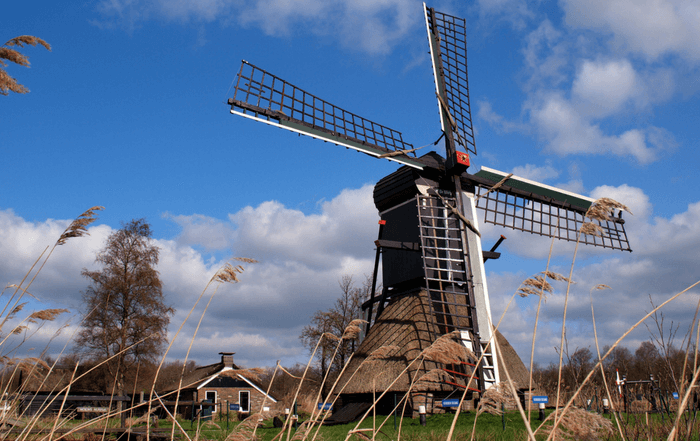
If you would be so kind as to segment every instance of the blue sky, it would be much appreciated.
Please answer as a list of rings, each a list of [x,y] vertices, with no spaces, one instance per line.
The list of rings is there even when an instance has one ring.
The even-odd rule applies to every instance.
[[[106,236],[122,222],[144,217],[151,223],[161,251],[160,270],[168,300],[178,311],[171,324],[175,331],[214,271],[233,255],[261,260],[244,274],[242,283],[220,289],[197,337],[193,358],[203,363],[215,361],[219,350],[236,351],[238,360],[248,366],[304,361],[307,355],[296,338],[314,310],[328,308],[338,294],[337,279],[351,273],[359,282],[372,268],[377,216],[370,196],[373,183],[396,169],[396,164],[230,115],[224,101],[243,58],[341,107],[402,132],[415,147],[434,141],[441,133],[420,1],[220,0],[181,2],[162,0],[107,0],[76,2],[26,1],[6,6],[2,40],[29,33],[47,40],[53,49],[27,48],[31,69],[11,65],[6,69],[32,92],[2,97],[0,203],[0,283],[17,283],[46,244],[52,244],[71,219],[93,205],[106,206],[88,238],[74,239],[57,251],[30,290],[40,300],[27,307],[63,306],[80,312],[81,268],[90,268]],[[633,253],[581,249],[570,304],[569,349],[593,346],[588,291],[601,282],[614,288],[594,298],[602,343],[611,343],[649,309],[649,294],[657,304],[699,279],[700,209],[697,139],[700,7],[692,1],[574,0],[542,2],[438,1],[428,6],[468,19],[469,79],[478,152],[471,172],[484,165],[595,197],[610,196],[631,207],[627,226]],[[498,317],[523,278],[544,269],[550,241],[484,225],[485,247],[505,233],[504,257],[486,264],[494,316]],[[535,300],[517,298],[502,329],[527,362]],[[563,302],[562,286],[546,302],[536,359],[544,364],[554,359]],[[696,289],[664,312],[685,333],[698,300]],[[556,270],[568,273],[573,246],[557,241],[554,249]],[[182,358],[195,325],[186,325],[171,357]],[[52,324],[34,335],[36,353],[55,331]],[[643,327],[627,341],[632,349],[649,336]],[[54,343],[62,344],[70,333],[65,331]]]

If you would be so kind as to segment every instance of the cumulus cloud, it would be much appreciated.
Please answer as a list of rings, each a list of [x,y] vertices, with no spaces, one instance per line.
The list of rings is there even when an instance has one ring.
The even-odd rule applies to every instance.
[[[641,89],[636,72],[628,60],[615,60],[604,62],[585,60],[573,81],[572,94],[575,98],[582,101],[588,113],[596,117],[601,117],[616,113],[622,109],[624,105],[640,93]]]
[[[548,142],[547,149],[560,155],[581,154],[611,154],[619,156],[633,158],[641,164],[647,164],[656,160],[660,152],[674,148],[675,142],[672,135],[660,127],[632,128],[618,135],[609,135],[597,124],[584,117],[570,100],[555,92],[534,100],[528,105],[532,120],[536,125],[540,133]],[[662,132],[668,136],[657,136]]]
[[[181,245],[195,245],[203,247],[205,251],[221,250],[230,248],[232,242],[235,236],[235,231],[226,222],[201,215],[179,215],[175,216],[167,213],[163,217],[173,221],[182,229],[175,240]]]
[[[481,16],[485,17],[494,16],[499,17],[509,22],[517,29],[523,28],[531,18],[535,16],[534,12],[529,8],[526,0],[477,0],[477,5]]]
[[[677,144],[672,134],[662,128],[629,116],[642,114],[648,116],[654,104],[666,102],[676,94],[678,80],[673,69],[665,65],[645,63],[641,60],[628,58],[617,53],[602,50],[594,37],[582,33],[574,28],[558,28],[545,17],[538,26],[525,36],[522,52],[524,65],[521,84],[527,96],[521,107],[521,116],[515,121],[504,118],[486,99],[479,102],[478,116],[485,122],[500,131],[534,134],[546,142],[543,150],[561,155],[611,155],[630,158],[642,165],[652,163],[661,157],[660,153],[674,149]],[[589,11],[593,15],[597,14],[593,7],[578,5],[578,9]],[[591,53],[598,54],[592,59]]]
[[[542,182],[559,176],[559,171],[550,165],[538,166],[531,164],[527,164],[523,166],[517,166],[511,171],[514,175],[535,181]]]
[[[221,350],[236,351],[242,362],[252,365],[273,365],[279,357],[293,364],[307,356],[297,337],[315,310],[329,308],[339,294],[338,281],[345,273],[360,278],[372,271],[378,216],[372,202],[372,186],[366,186],[359,189],[345,190],[335,198],[320,204],[318,213],[306,214],[273,201],[264,202],[255,207],[247,207],[223,220],[199,215],[166,215],[182,229],[174,239],[161,238],[155,241],[160,250],[160,260],[157,268],[163,282],[166,301],[177,310],[171,322],[171,336],[183,321],[213,275],[225,262],[208,253],[225,249],[230,256],[251,257],[259,260],[259,264],[244,264],[246,271],[240,276],[241,284],[219,286],[197,336],[196,358],[207,362]],[[94,268],[94,259],[112,230],[103,224],[89,228],[90,236],[72,239],[55,251],[30,290],[41,302],[34,305],[41,309],[47,305],[68,307],[77,315],[81,310],[81,293],[88,283],[81,275],[82,268]],[[0,263],[0,278],[5,284],[18,283],[47,245],[55,242],[70,220],[52,220],[36,223],[26,221],[9,210],[0,211],[0,254],[13,257]],[[207,300],[199,304],[177,340],[170,357],[182,359]],[[49,341],[41,333],[31,345],[39,347]],[[211,287],[204,295],[206,300],[216,287]],[[63,335],[60,346],[69,338]]]
[[[159,268],[168,302],[178,310],[171,323],[171,338],[215,271],[224,263],[204,252],[205,244],[217,244],[223,227],[233,233],[229,243],[231,255],[257,258],[261,263],[247,265],[240,284],[219,286],[196,337],[193,330],[213,289],[208,290],[181,333],[169,357],[182,359],[191,338],[196,338],[192,357],[201,362],[214,362],[220,350],[236,351],[238,360],[248,366],[273,364],[277,358],[288,364],[303,361],[307,354],[297,338],[313,311],[329,307],[338,295],[337,280],[344,274],[362,275],[371,272],[377,215],[372,203],[371,185],[346,191],[320,205],[317,213],[306,214],[270,200],[238,211],[222,221],[199,216],[169,216],[183,228],[180,236],[156,240],[161,250]],[[613,287],[613,291],[593,294],[601,344],[610,344],[649,309],[648,294],[657,304],[696,281],[700,258],[695,251],[700,247],[700,201],[689,204],[688,209],[669,218],[655,217],[650,199],[642,190],[628,185],[596,187],[589,195],[611,197],[629,206],[635,216],[624,215],[633,253],[625,253],[588,247],[579,248],[568,312],[570,349],[592,346],[589,290],[600,282]],[[501,233],[509,237],[500,250],[503,258],[486,263],[494,319],[498,319],[521,281],[544,268],[551,243],[548,238],[482,225],[483,243],[490,243]],[[76,238],[57,250],[35,282],[34,294],[43,302],[80,309],[80,292],[86,285],[79,272],[90,265],[111,229],[103,224],[90,228],[90,237]],[[6,283],[17,283],[46,245],[53,243],[70,221],[66,220],[26,221],[9,210],[0,211],[0,254],[13,257],[0,262],[0,275]],[[501,329],[527,362],[537,299],[518,297],[511,303]],[[556,357],[553,347],[558,345],[565,286],[558,282],[542,310],[537,359],[546,362]],[[665,310],[668,318],[684,325],[699,298],[695,290]],[[568,275],[574,244],[557,240],[550,269]],[[49,340],[56,330],[51,324],[34,337],[37,348]],[[195,234],[185,234],[192,225],[215,225],[209,238],[204,227]],[[627,343],[633,348],[649,336],[641,329]],[[53,342],[61,347],[75,328],[75,324]],[[546,167],[529,166],[533,173],[551,173]]]
[[[247,1],[227,0],[208,0],[195,2],[163,0],[104,0],[97,4],[101,19],[94,21],[96,25],[106,27],[120,26],[132,31],[147,20],[156,19],[171,21],[207,23],[217,21],[257,27],[267,35],[278,36],[288,35],[298,29],[324,36],[337,38],[344,46],[374,54],[386,54],[399,42],[421,21],[420,2],[399,0],[344,0],[336,2],[328,2],[317,0],[251,0]]]
[[[479,118],[498,130],[506,133],[515,132],[526,132],[528,128],[525,124],[520,123],[516,121],[512,121],[505,118],[501,115],[495,112],[490,102],[483,100],[478,102],[478,113]]]
[[[613,287],[611,291],[594,291],[592,294],[601,346],[612,343],[652,308],[649,297],[657,305],[696,282],[700,279],[697,269],[700,265],[700,256],[695,251],[700,245],[700,201],[689,204],[687,210],[670,218],[654,217],[652,204],[649,198],[641,189],[626,185],[616,186],[600,186],[591,191],[590,197],[611,197],[629,206],[634,215],[624,214],[626,228],[633,252],[629,254],[580,246],[574,272],[567,314],[569,351],[573,352],[578,347],[594,348],[590,298],[591,288],[600,283]],[[552,358],[553,348],[559,346],[566,284],[554,283],[555,292],[548,297],[541,312],[536,359],[546,365]],[[502,326],[504,332],[524,360],[528,358],[537,303],[537,298],[517,298],[508,311]],[[514,266],[521,257],[523,267],[532,268],[535,261],[533,273],[544,270],[550,243],[546,238],[511,231],[501,250]],[[489,288],[494,316],[497,320],[508,301],[523,280],[532,275],[525,272],[498,272],[499,261],[487,263]],[[664,309],[665,318],[681,325],[681,334],[689,324],[700,297],[700,289],[694,289]],[[568,276],[574,247],[556,240],[550,269]],[[642,326],[627,339],[625,345],[634,350],[641,342],[649,339],[648,330]],[[483,226],[482,233],[493,235],[504,231]]]
[[[565,0],[561,3],[565,13],[566,22],[569,26],[602,31],[613,35],[615,45],[643,55],[651,60],[655,60],[667,54],[675,54],[694,62],[700,61],[700,47],[696,44],[700,37],[700,4],[691,0],[584,0]]]

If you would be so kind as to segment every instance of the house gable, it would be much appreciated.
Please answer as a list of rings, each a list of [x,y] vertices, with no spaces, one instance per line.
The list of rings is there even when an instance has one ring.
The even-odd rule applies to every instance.
[[[221,375],[222,373],[233,370],[230,368],[225,368],[197,386],[197,390],[206,389],[234,388],[238,389],[243,388],[253,388],[275,404],[278,401],[273,397],[269,395],[253,382],[242,375],[237,373],[235,377],[228,375]]]

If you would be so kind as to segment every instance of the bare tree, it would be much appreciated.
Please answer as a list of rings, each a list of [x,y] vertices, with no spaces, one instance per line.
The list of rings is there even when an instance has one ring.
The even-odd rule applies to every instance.
[[[301,341],[309,350],[313,350],[322,334],[328,333],[340,338],[352,320],[360,318],[362,313],[361,307],[364,300],[366,300],[371,289],[372,278],[367,275],[361,287],[357,287],[351,275],[345,275],[338,281],[341,293],[332,308],[326,311],[317,311],[313,314],[310,325],[305,326],[300,337]],[[338,343],[329,339],[323,339],[317,357],[320,365],[321,375],[325,375],[326,370],[340,370],[357,347],[355,340],[343,340],[334,360],[330,360]]]
[[[35,46],[39,44],[43,46],[50,52],[51,48],[49,44],[43,40],[33,36],[25,35],[13,38],[0,47],[0,95],[8,95],[10,91],[17,93],[26,93],[30,91],[19,83],[7,73],[4,68],[7,64],[6,60],[22,66],[29,67],[28,57],[12,47],[23,47],[27,45]]]
[[[162,284],[154,267],[158,262],[159,250],[151,241],[150,225],[143,219],[133,220],[109,236],[105,247],[95,258],[103,267],[97,271],[83,270],[82,274],[90,280],[90,285],[83,294],[86,316],[76,342],[82,351],[99,360],[115,356],[106,365],[114,385],[112,390],[120,395],[124,394],[125,372],[132,370],[142,361],[153,361],[161,354],[166,341],[166,331],[174,308],[166,306],[162,291]]]

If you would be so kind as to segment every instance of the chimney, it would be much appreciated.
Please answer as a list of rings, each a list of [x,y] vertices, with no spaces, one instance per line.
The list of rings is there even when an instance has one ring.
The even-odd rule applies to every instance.
[[[234,352],[220,352],[219,354],[222,356],[221,361],[224,366],[224,368],[234,368],[233,359]]]

